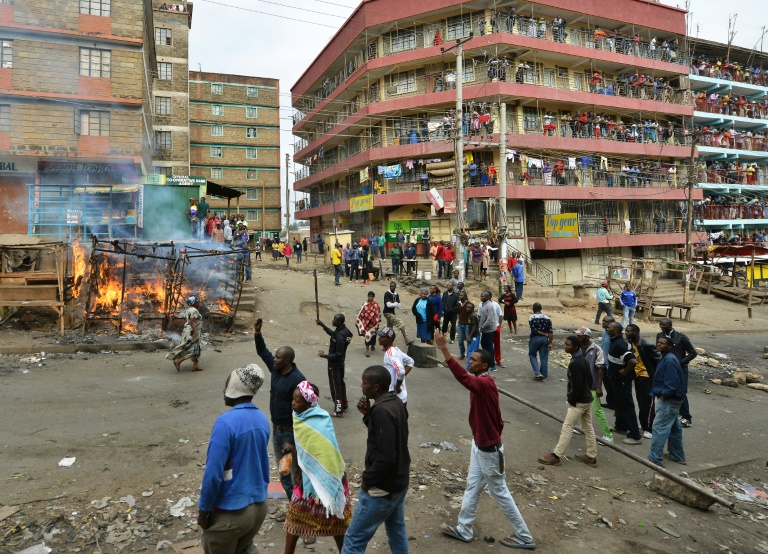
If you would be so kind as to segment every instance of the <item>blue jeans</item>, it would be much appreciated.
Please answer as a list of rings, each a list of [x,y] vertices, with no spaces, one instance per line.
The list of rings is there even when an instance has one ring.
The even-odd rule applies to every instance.
[[[523,299],[523,290],[524,282],[517,282],[516,280],[515,285],[516,295],[519,301]]]
[[[623,312],[622,327],[626,327],[628,323],[633,325],[635,322],[635,316],[636,308],[624,306],[623,308]]]
[[[379,245],[379,249],[380,257],[381,259],[385,259],[385,245],[381,244],[383,245]]]
[[[357,506],[345,536],[341,554],[364,554],[369,542],[382,523],[385,527],[391,552],[401,554],[408,554],[408,543],[404,516],[406,489],[400,492],[391,494],[387,497],[373,497],[361,489],[359,489]]]
[[[536,376],[540,375],[545,379],[548,377],[548,365],[549,349],[548,351],[549,340],[547,337],[540,335],[529,338],[529,356],[532,368]]]
[[[438,261],[437,259],[438,265],[438,279],[441,279],[445,268],[445,261],[441,259],[439,259]],[[446,275],[447,277],[447,272]]]
[[[652,463],[664,467],[664,445],[669,441],[668,449],[671,460],[686,461],[683,444],[682,426],[679,417],[682,402],[676,401],[666,401],[655,398],[655,415],[651,448],[648,458]]]
[[[342,264],[336,264],[338,265],[334,265],[335,277],[335,284],[340,284],[340,279],[343,274],[343,269]]]
[[[279,431],[275,428],[273,428],[272,442],[275,459],[278,463],[283,456],[283,444],[288,443],[295,446],[295,441],[293,431]],[[280,475],[280,480],[289,501],[292,498],[293,490],[293,484],[292,479],[293,471],[288,475]]]
[[[604,313],[608,316],[612,316],[612,307],[610,302],[598,302],[598,307],[594,323],[599,324],[602,313]]]
[[[460,354],[461,356],[465,356],[466,351],[465,346],[465,342],[469,342],[470,324],[462,324],[458,323],[458,338]]]

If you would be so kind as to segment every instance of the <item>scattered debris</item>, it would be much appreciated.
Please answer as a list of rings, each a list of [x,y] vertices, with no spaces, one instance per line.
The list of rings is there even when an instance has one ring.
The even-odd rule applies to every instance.
[[[76,457],[66,457],[59,461],[58,466],[65,467],[70,467],[75,463],[76,459]]]
[[[183,517],[185,509],[194,505],[194,503],[190,497],[182,497],[179,501],[170,508],[170,514],[175,517]]]
[[[658,524],[654,524],[656,528],[657,528],[663,532],[675,538],[679,538],[682,536],[681,535],[673,530],[661,525],[657,523]]]
[[[420,448],[427,448],[434,447],[452,452],[458,452],[460,451],[453,443],[444,441],[442,442],[426,442],[419,445]]]

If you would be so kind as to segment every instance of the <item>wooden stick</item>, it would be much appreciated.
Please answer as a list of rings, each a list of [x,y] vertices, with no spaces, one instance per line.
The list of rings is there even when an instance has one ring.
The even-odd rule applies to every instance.
[[[317,269],[313,270],[314,282],[315,293],[316,315],[316,320],[320,321],[319,306],[319,295],[318,290]]]

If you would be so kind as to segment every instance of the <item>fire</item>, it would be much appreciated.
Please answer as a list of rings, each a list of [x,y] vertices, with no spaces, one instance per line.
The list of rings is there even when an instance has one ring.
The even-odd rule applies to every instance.
[[[73,261],[72,265],[73,273],[73,283],[72,294],[73,298],[78,298],[86,277],[86,252],[85,247],[81,245],[79,239],[72,245],[73,257]]]
[[[216,304],[217,304],[220,312],[224,314],[229,314],[233,313],[231,308],[226,301],[222,299],[218,299],[217,301],[216,299]]]

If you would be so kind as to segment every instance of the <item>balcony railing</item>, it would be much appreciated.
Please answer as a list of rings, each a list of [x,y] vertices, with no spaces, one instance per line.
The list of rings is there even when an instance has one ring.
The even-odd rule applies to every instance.
[[[768,219],[768,206],[762,201],[751,204],[745,203],[714,205],[696,205],[694,209],[694,218],[701,220],[715,220]]]
[[[765,87],[768,86],[768,73],[764,72],[761,68],[743,68],[738,65],[720,62],[720,65],[699,59],[691,64],[691,74],[699,76],[761,86]]]
[[[701,146],[759,152],[768,152],[768,140],[764,135],[750,136],[752,132],[744,133],[732,133],[729,131],[709,131],[697,130],[697,144]]]
[[[646,235],[680,233],[685,232],[685,223],[682,217],[677,217],[674,213],[665,212],[656,214],[650,217],[624,219],[612,217],[586,216],[579,215],[579,233],[580,237],[596,236],[619,235],[627,234],[634,235]],[[528,237],[539,238],[545,237],[543,218],[534,218],[529,216],[527,225]],[[627,223],[629,223],[629,233],[626,233]]]
[[[695,109],[698,111],[720,115],[740,117],[763,120],[768,119],[768,103],[761,103],[749,101],[742,102],[736,99],[723,100],[725,99],[711,100],[709,98],[697,97],[695,101]]]
[[[504,14],[497,13],[487,22],[475,13],[472,18],[473,32],[477,35],[507,33],[636,57],[651,59],[683,65],[689,65],[689,58],[677,50],[677,46],[674,42],[666,44],[662,41],[654,45],[637,37],[624,37],[610,32],[604,37],[592,30],[584,28],[554,27],[551,20],[546,20],[542,26],[540,19],[532,19],[524,17],[508,17]],[[445,37],[452,37],[457,31],[452,27],[449,33],[448,24],[444,21],[415,27],[408,36],[400,35],[394,37],[386,35],[383,41],[383,50],[379,52],[377,38],[366,48],[359,51],[345,54],[344,68],[324,79],[319,90],[315,92],[312,98],[304,101],[301,108],[294,116],[294,125],[298,123],[324,99],[340,86],[365,62],[380,57],[384,57],[407,51],[417,50],[442,44]],[[465,31],[459,32],[462,38],[469,35],[469,25]]]
[[[766,177],[766,166],[762,165],[754,167],[754,171],[748,171],[746,167],[739,168],[735,166],[725,167],[714,165],[707,168],[699,166],[697,170],[697,182],[711,184],[736,185],[758,185],[763,186],[768,185],[768,180]]]

